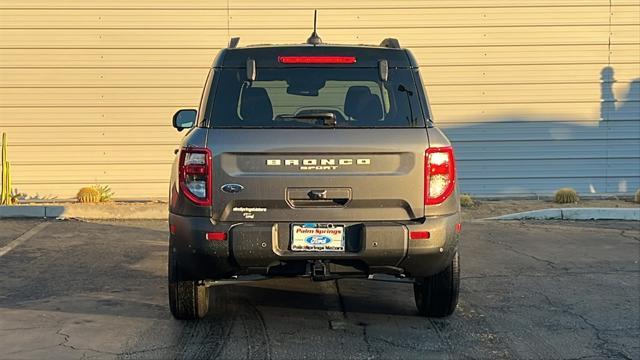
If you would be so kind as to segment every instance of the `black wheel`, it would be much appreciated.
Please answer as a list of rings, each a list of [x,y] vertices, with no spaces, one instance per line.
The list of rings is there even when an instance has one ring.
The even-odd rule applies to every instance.
[[[417,278],[414,284],[414,289],[415,301],[420,315],[430,317],[445,317],[451,315],[457,306],[459,293],[460,273],[459,256],[456,252],[449,266],[441,272],[431,276],[422,278]]]
[[[197,281],[189,280],[184,280],[180,278],[180,266],[172,249],[171,245],[169,249],[168,274],[168,285],[170,310],[174,318],[181,320],[192,320],[199,319],[205,316],[208,310],[209,302],[208,289]]]

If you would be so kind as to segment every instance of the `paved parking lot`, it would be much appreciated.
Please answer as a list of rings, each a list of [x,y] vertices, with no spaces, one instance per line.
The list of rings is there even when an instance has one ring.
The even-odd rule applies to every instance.
[[[212,288],[211,311],[203,321],[182,323],[171,318],[166,304],[166,221],[99,222],[59,221],[0,220],[0,248],[6,249],[18,238],[20,242],[0,257],[0,357],[10,359],[35,358],[222,358],[256,359],[351,358],[355,359],[504,358],[640,359],[640,264],[640,224],[631,222],[528,223],[510,222],[477,222],[465,224],[461,253],[463,275],[460,304],[454,316],[440,321],[417,317],[410,285],[356,280],[315,283],[302,279],[267,281]]]

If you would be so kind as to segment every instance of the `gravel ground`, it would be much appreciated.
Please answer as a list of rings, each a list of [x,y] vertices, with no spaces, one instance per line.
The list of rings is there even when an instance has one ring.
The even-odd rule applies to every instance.
[[[527,211],[551,208],[635,208],[640,207],[640,204],[634,202],[629,200],[603,199],[586,199],[574,204],[558,204],[550,200],[474,200],[475,206],[467,208],[463,208],[463,216],[465,220],[480,219]]]

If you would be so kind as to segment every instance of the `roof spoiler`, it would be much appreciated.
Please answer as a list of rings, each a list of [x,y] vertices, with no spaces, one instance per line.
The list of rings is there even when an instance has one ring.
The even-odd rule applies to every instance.
[[[399,41],[395,38],[386,38],[378,45],[381,47],[399,49],[401,48],[400,45]],[[237,47],[239,43],[240,39],[240,37],[232,37],[229,42],[228,47],[228,48],[232,49]]]
[[[399,41],[395,38],[385,38],[380,44],[379,46],[382,47],[398,49],[401,49]]]

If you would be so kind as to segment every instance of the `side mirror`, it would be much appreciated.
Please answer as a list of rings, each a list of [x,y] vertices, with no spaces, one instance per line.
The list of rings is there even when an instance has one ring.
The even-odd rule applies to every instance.
[[[183,109],[176,112],[173,117],[173,127],[180,131],[186,128],[190,128],[194,126],[196,122],[197,116],[197,111],[192,109]]]

